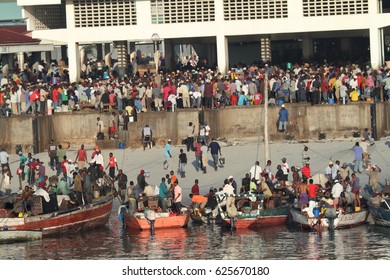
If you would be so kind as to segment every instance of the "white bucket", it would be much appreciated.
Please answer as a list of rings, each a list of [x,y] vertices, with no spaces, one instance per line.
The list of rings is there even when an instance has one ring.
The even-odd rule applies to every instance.
[[[93,191],[93,195],[95,199],[99,198],[100,196],[100,191]]]

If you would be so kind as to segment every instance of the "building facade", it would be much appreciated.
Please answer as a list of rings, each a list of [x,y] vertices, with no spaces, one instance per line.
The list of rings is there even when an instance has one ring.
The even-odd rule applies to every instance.
[[[77,80],[80,72],[80,51],[83,45],[101,43],[112,43],[118,52],[118,62],[121,63],[124,54],[134,52],[136,42],[151,42],[153,33],[163,45],[163,54],[167,68],[173,68],[176,62],[175,45],[192,44],[202,56],[206,58],[210,65],[216,65],[223,74],[233,65],[239,63],[250,63],[254,61],[292,62],[332,56],[334,60],[339,59],[334,54],[342,53],[347,60],[366,57],[373,67],[377,68],[385,62],[390,51],[390,4],[383,0],[33,0],[17,0],[17,4],[22,8],[22,16],[27,19],[27,28],[32,31],[33,37],[66,46],[71,80]]]

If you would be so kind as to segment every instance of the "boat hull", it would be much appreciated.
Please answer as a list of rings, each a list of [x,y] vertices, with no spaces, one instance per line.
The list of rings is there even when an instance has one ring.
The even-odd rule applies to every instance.
[[[320,217],[316,218],[317,217],[308,218],[297,209],[292,208],[290,211],[291,215],[292,222],[301,227],[307,229],[313,229],[319,231],[331,229],[337,229],[350,228],[358,226],[366,223],[367,219],[369,213],[367,209],[362,209],[361,211],[349,213],[339,213],[336,218],[333,219],[333,227],[330,219],[324,217]]]
[[[252,217],[239,216],[234,219],[234,227],[237,229],[253,229],[265,227],[278,226],[286,223],[289,212],[290,206],[286,206],[284,207],[276,208],[272,209],[268,209],[262,210],[258,216]],[[226,217],[223,221],[224,225],[231,228],[231,219]]]
[[[390,227],[390,210],[384,209],[384,208],[373,205],[369,200],[367,203],[371,215],[375,224],[380,226],[389,227]]]
[[[113,201],[113,195],[109,195],[92,204],[63,211],[59,211],[51,213],[19,218],[10,218],[0,222],[0,227],[7,226],[11,230],[41,230],[43,235],[56,235],[65,233],[82,231],[104,225],[108,222],[111,213]]]
[[[155,219],[154,227],[155,229],[174,228],[178,228],[185,227],[187,224],[189,220],[190,214],[185,215],[165,217],[159,217]],[[124,219],[126,227],[131,229],[138,230],[149,230],[151,227],[150,222],[145,218],[138,218],[134,216],[127,213],[124,214]]]

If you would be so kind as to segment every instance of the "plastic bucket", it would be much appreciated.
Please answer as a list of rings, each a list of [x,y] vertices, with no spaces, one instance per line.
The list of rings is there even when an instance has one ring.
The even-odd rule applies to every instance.
[[[124,149],[125,147],[125,143],[120,142],[119,145],[119,149]]]
[[[288,69],[291,69],[292,67],[292,63],[290,62],[289,61],[286,65],[287,70]]]
[[[315,217],[318,217],[320,213],[320,208],[319,207],[315,207],[314,209],[313,207],[313,213]]]
[[[334,104],[334,99],[333,98],[329,98],[328,101],[329,104]]]
[[[357,212],[361,211],[361,207],[357,206],[355,206],[355,212]]]
[[[284,100],[278,100],[277,103],[278,101],[278,106],[282,106],[280,105],[284,104]]]

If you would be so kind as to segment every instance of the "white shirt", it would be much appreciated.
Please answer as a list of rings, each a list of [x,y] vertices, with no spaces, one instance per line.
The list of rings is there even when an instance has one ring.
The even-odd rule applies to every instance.
[[[282,163],[281,168],[283,171],[284,175],[288,175],[288,172],[289,166],[287,162],[286,163]]]
[[[259,180],[261,176],[262,170],[262,169],[259,165],[255,165],[253,166],[252,166],[249,172],[250,172],[251,178],[252,180],[253,176],[256,180]]]
[[[230,184],[226,184],[223,189],[224,192],[228,195],[234,195],[234,189]]]
[[[8,154],[6,151],[1,151],[0,154],[0,163],[3,164],[7,164],[8,162],[9,155]]]
[[[99,154],[95,154],[95,155],[91,162],[92,163],[100,164],[100,165],[104,166],[104,159],[102,154],[100,152]]]
[[[342,191],[343,193],[343,186],[339,183],[337,183],[333,186],[332,191],[332,196],[335,198],[339,198],[341,193]]]
[[[369,144],[365,141],[359,143],[360,147],[362,147],[364,153],[368,153],[368,147],[371,145]]]

